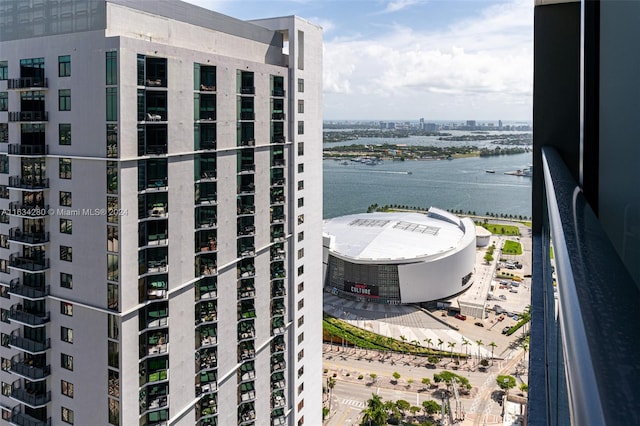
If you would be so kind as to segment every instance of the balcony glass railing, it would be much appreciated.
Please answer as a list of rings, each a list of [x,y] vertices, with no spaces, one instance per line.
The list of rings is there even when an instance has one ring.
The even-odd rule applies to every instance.
[[[9,90],[37,88],[40,89],[48,87],[48,79],[40,77],[21,77],[23,78],[7,79],[7,87]]]
[[[41,244],[45,243],[49,241],[49,232],[32,232],[24,231],[19,228],[13,228],[9,230],[9,241],[15,241],[30,244]]]
[[[31,361],[21,360],[12,360],[10,370],[11,372],[16,374],[27,378],[31,381],[35,381],[42,380],[49,376],[51,370],[50,365],[42,366],[35,366],[32,360]]]
[[[40,353],[45,351],[50,348],[50,339],[48,338],[41,341],[32,340],[28,338],[22,337],[17,334],[11,334],[9,343],[11,347],[15,347],[24,351],[31,353]]]
[[[640,291],[631,278],[593,211],[557,151],[553,148],[542,147],[542,160],[546,202],[539,200],[545,210],[541,218],[542,234],[533,236],[532,314],[529,374],[528,424],[533,426],[574,424],[613,425],[638,423],[637,408],[640,404],[636,381],[640,348],[640,329],[637,324],[640,310]],[[557,279],[557,301],[555,301],[550,249],[551,239]]]
[[[40,420],[18,411],[14,408],[11,415],[10,419],[10,423],[14,425],[25,426],[51,426],[51,418],[49,417],[44,420]]]
[[[48,111],[13,111],[8,113],[8,122],[41,122],[48,121]]]
[[[13,176],[9,176],[9,186],[14,188],[27,189],[44,189],[49,188],[49,179],[42,177],[31,177]]]
[[[49,295],[50,289],[50,285],[38,286],[33,286],[25,285],[21,284],[19,279],[13,279],[10,283],[9,293],[22,297],[29,299],[39,299],[44,298]]]
[[[12,144],[8,144],[8,154],[12,155],[33,156],[41,156],[48,155],[48,145],[44,144],[38,145]]]
[[[10,255],[9,266],[15,268],[27,271],[41,271],[49,269],[49,258],[34,258],[24,257],[17,253],[15,253]]]
[[[14,388],[11,392],[11,397],[33,408],[38,408],[43,406],[47,404],[51,399],[51,391],[39,392],[35,392],[29,389],[21,388]]]
[[[23,309],[14,305],[9,312],[9,318],[10,320],[25,324],[32,326],[42,326],[50,321],[50,317],[49,312],[30,312]]]

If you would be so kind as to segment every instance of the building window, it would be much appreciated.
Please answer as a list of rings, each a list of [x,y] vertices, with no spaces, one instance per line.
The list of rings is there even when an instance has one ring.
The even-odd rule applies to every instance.
[[[117,121],[118,114],[117,113],[117,88],[113,87],[108,87],[110,88],[106,88],[106,121]]]
[[[304,198],[302,197],[300,198],[298,198],[297,203],[298,207],[303,207],[304,205]]]
[[[300,259],[304,257],[304,248],[300,248],[298,251],[297,256],[298,254],[298,259]]]
[[[300,276],[304,273],[304,265],[302,265],[297,268],[297,275]]]
[[[59,126],[59,145],[71,145],[71,124],[67,123],[60,123]]]
[[[298,173],[303,173],[304,171],[304,165],[305,164],[301,163],[299,165],[298,163],[297,170],[298,168]]]
[[[8,80],[8,62],[6,61],[0,61],[0,80]]]
[[[1,360],[1,369],[4,371],[9,371],[9,370],[11,366],[11,360],[7,358],[2,357]]]
[[[301,180],[297,182],[298,190],[303,190],[304,188],[304,182],[305,181]]]
[[[73,285],[72,283],[73,279],[72,278],[72,274],[65,273],[61,272],[60,275],[60,285],[62,288],[66,288],[71,289]]]
[[[70,55],[66,55],[62,56],[58,56],[58,65],[59,77],[67,77],[71,75],[71,60]]]
[[[118,339],[119,337],[119,320],[117,316],[115,315],[108,315],[108,337],[112,339]]]
[[[10,337],[9,335],[4,333],[0,333],[0,345],[4,347],[9,347]]]
[[[9,311],[5,309],[1,308],[0,309],[0,322],[9,323],[10,323],[8,316],[9,316]]]
[[[297,132],[298,135],[303,135],[304,133],[304,121],[298,121]],[[301,155],[300,153],[299,155]]]
[[[300,310],[304,307],[304,300],[303,298],[299,300],[297,304],[297,309]]]
[[[304,349],[302,349],[298,352],[297,356],[297,360],[300,361],[303,359],[304,355]]]
[[[61,329],[61,340],[65,342],[72,343],[73,343],[73,329],[62,326]]]
[[[107,194],[117,194],[118,190],[118,163],[114,161],[107,161],[106,165],[107,169]]]
[[[304,341],[304,332],[303,332],[299,334],[297,340],[299,345],[300,344]]]
[[[304,222],[304,214],[300,214],[302,215],[298,215],[297,221],[298,223],[298,225],[302,225]]]
[[[107,285],[108,294],[107,295],[108,299],[107,301],[109,310],[117,311],[119,307],[119,287],[117,284],[109,283]]]
[[[298,369],[297,373],[297,377],[300,378],[302,375],[303,377],[304,371],[304,366],[302,366]]]
[[[300,293],[303,291],[304,291],[304,282],[302,282],[297,285],[297,292]]]
[[[298,113],[304,113],[304,100],[298,100]]]
[[[64,380],[61,380],[61,391],[62,395],[69,396],[67,397],[73,398],[74,394],[74,387],[73,383],[68,382]]]
[[[300,231],[302,232],[299,232],[297,237],[297,241],[300,242],[304,240],[304,231]]]
[[[115,254],[107,254],[108,265],[107,274],[107,279],[111,281],[119,281],[119,256]]]
[[[1,382],[2,390],[2,394],[5,396],[10,396],[11,394],[12,387],[11,384],[3,382]]]
[[[106,53],[106,85],[117,85],[117,51],[110,51]]]
[[[67,354],[61,353],[61,367],[68,370],[73,371],[73,356]]]
[[[0,92],[0,111],[8,111],[8,92]]]
[[[72,234],[72,220],[70,219],[60,219],[60,233],[67,234]]]
[[[7,143],[8,141],[8,123],[0,123],[0,143]]]
[[[72,247],[68,246],[60,246],[60,260],[71,262],[72,260]]]
[[[303,426],[304,424],[304,416],[302,416],[298,421],[298,426]],[[304,400],[302,400],[298,405],[298,410],[301,410],[303,408],[304,404]]]
[[[72,193],[70,192],[64,191],[60,191],[59,196],[59,202],[60,206],[69,207],[73,206],[72,205]]]
[[[60,302],[60,313],[63,315],[69,316],[73,316],[73,304],[66,302]]]
[[[119,346],[118,342],[110,341],[108,341],[108,366],[111,367],[115,368],[119,368]]]
[[[298,80],[298,92],[302,93],[303,91],[304,93],[304,79],[300,78]]]
[[[61,418],[63,422],[70,424],[74,424],[74,414],[73,410],[71,410],[65,407],[61,407]]]
[[[0,272],[5,273],[9,273],[8,264],[8,260],[4,259],[0,259]],[[2,286],[1,288],[0,286],[0,297],[9,298],[8,289],[8,287],[6,287]],[[5,223],[9,223],[8,221]]]
[[[117,426],[120,424],[119,418],[120,419],[119,413],[120,409],[118,400],[111,398],[110,397],[108,402],[109,414],[109,424]]]
[[[5,248],[5,249],[9,248],[9,246],[8,235],[0,234],[0,248]]]
[[[118,156],[118,141],[117,124],[107,124],[106,134],[107,148],[107,158],[114,158]]]
[[[303,392],[304,388],[304,383],[302,383],[298,386],[297,390],[297,394],[299,395]]]
[[[304,155],[304,142],[298,142],[297,150],[298,156],[300,156]]]
[[[6,155],[0,155],[0,173],[7,174],[9,173],[9,165],[8,156]]]
[[[58,91],[59,97],[59,111],[71,111],[71,93],[70,89],[61,89]]]
[[[107,226],[107,251],[112,252],[118,252],[119,250],[118,244],[119,240],[119,234],[117,226]]]
[[[59,161],[59,178],[62,179],[71,179],[72,175],[72,168],[71,159],[69,158],[60,158]]]
[[[304,315],[303,315],[298,319],[297,323],[297,326],[300,327],[304,324]]]

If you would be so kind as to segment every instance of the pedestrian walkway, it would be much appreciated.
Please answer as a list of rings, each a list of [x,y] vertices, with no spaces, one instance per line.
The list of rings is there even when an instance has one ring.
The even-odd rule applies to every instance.
[[[402,340],[402,335],[408,343],[416,342],[421,346],[444,351],[452,350],[459,353],[466,353],[483,357],[491,357],[491,351],[483,347],[478,347],[474,340],[463,335],[432,315],[418,308],[407,305],[386,305],[343,299],[329,293],[324,293],[323,306],[326,313],[347,322],[356,327],[398,340]],[[449,343],[455,344],[453,348],[449,347]]]

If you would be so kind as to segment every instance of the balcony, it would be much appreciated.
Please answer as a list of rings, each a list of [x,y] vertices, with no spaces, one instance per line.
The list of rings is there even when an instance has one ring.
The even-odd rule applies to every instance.
[[[255,139],[251,138],[240,138],[239,141],[238,146],[245,147],[254,147],[255,145]]]
[[[239,168],[239,174],[251,174],[255,173],[255,164],[253,163],[242,163]]]
[[[16,348],[32,354],[36,354],[44,352],[50,348],[50,339],[48,338],[44,339],[44,341],[40,341],[32,340],[28,338],[19,336],[19,330],[16,330],[11,333],[9,345]]]
[[[255,235],[255,226],[251,225],[246,225],[238,228],[237,235],[238,237],[251,236]]]
[[[23,377],[31,381],[37,381],[46,379],[50,374],[51,370],[50,365],[40,366],[35,366],[33,360],[28,361],[23,359],[18,355],[11,360],[11,364],[10,371],[15,374]]]
[[[25,257],[21,256],[18,252],[10,255],[9,266],[16,269],[27,272],[38,272],[47,270],[50,266],[48,258],[40,258],[40,259]]]
[[[198,379],[200,384],[196,384],[196,396],[213,392],[217,391],[217,375],[215,371],[209,371],[200,373]]]
[[[32,408],[39,408],[44,406],[51,401],[51,391],[38,391],[30,389],[19,387],[21,385],[15,383],[12,385],[11,398],[23,403],[27,405]]]
[[[584,424],[603,425],[637,424],[640,397],[636,391],[640,334],[637,315],[640,310],[640,292],[627,271],[599,221],[560,155],[554,148],[542,147],[543,185],[542,200],[541,233],[533,236],[532,310],[529,393],[529,425],[547,425]],[[550,248],[551,240],[558,284],[554,287],[552,273]],[[554,301],[554,288],[558,294]]]
[[[48,122],[48,111],[13,111],[8,113],[8,122]]]
[[[245,285],[245,281],[241,281],[242,285],[238,289],[238,299],[242,300],[243,299],[255,298],[255,288],[253,284],[253,283]]]
[[[241,111],[240,114],[240,120],[246,121],[250,121],[255,120],[255,114],[254,112],[246,111]]]
[[[274,158],[272,161],[272,167],[275,168],[280,168],[285,167],[285,162],[284,158]]]
[[[274,281],[272,285],[271,296],[273,298],[280,297],[284,297],[286,294],[286,290],[283,283],[283,279],[278,281]]]
[[[195,325],[210,323],[217,321],[217,309],[216,302],[210,301],[200,303],[196,306],[195,319]]]
[[[198,281],[195,285],[196,292],[195,299],[198,300],[208,300],[217,298],[217,282],[216,277],[206,277]]]
[[[217,329],[215,325],[205,325],[197,330],[196,335],[199,342],[199,347],[204,347],[217,345]]]
[[[255,94],[255,86],[244,86],[240,87],[240,93],[243,94]]]
[[[285,180],[283,177],[275,178],[277,177],[272,177],[271,180],[271,187],[275,188],[276,187],[281,187],[285,185]]]
[[[50,321],[50,316],[48,312],[31,312],[24,310],[21,304],[17,304],[12,306],[9,312],[9,320],[36,327],[44,325]]]
[[[34,177],[10,176],[9,179],[9,188],[32,190],[40,190],[49,188],[49,179],[42,177]]]
[[[9,421],[12,425],[23,426],[51,426],[51,418],[49,417],[45,420],[40,420],[21,412],[20,410],[22,407],[21,405],[17,405],[12,411]]]
[[[286,402],[285,399],[284,391],[280,390],[277,390],[272,393],[271,405],[273,410],[274,409],[284,407]]]
[[[48,215],[49,205],[45,205],[42,203],[28,203],[23,204],[19,202],[10,202],[8,214],[14,216],[32,218],[43,218]]]
[[[8,144],[8,155],[29,156],[41,156],[48,155],[48,145],[44,144],[37,145],[15,144]]]
[[[211,348],[202,350],[196,353],[196,371],[201,371],[213,369],[217,368],[217,353],[215,348]]]
[[[243,240],[239,242],[238,251],[238,257],[251,257],[255,256],[255,245],[250,245],[254,242],[251,240],[250,242],[251,244],[243,245],[247,241]]]
[[[7,79],[7,89],[12,90],[20,90],[39,89],[48,88],[48,79],[40,77],[21,77],[23,78]]]
[[[151,332],[146,334],[146,337],[142,337],[140,343],[140,357],[142,358],[147,356],[158,355],[164,354],[168,352],[168,332],[165,330]]]
[[[274,144],[284,144],[286,141],[286,139],[284,135],[282,134],[273,134],[271,138],[271,143]],[[281,165],[284,166],[284,164]]]
[[[284,359],[284,355],[282,354],[276,354],[272,356],[271,361],[271,373],[279,372],[285,370],[286,368],[286,363]]]
[[[243,203],[238,206],[237,212],[239,216],[250,215],[254,215],[255,213],[255,205],[251,204],[245,204]]]
[[[286,93],[285,89],[281,88],[273,88],[272,92],[272,96],[275,97],[285,97]]]
[[[209,418],[217,414],[217,395],[206,395],[196,404],[196,418],[201,419]]]
[[[272,112],[272,117],[271,115],[272,120],[285,120],[285,113],[283,112]]]
[[[27,232],[23,231],[19,228],[13,228],[9,230],[9,241],[23,243],[33,245],[38,245],[43,244],[49,241],[49,232]]]
[[[35,287],[21,284],[20,279],[16,278],[16,279],[11,280],[10,284],[9,293],[21,297],[31,300],[43,299],[49,295],[50,289],[50,285]]]

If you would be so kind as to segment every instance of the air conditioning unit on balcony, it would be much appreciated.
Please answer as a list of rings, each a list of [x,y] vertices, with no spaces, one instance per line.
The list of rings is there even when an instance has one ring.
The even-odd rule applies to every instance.
[[[156,204],[158,205],[153,205],[151,210],[149,210],[149,215],[152,217],[159,217],[164,216],[166,212],[166,207],[162,204]]]

